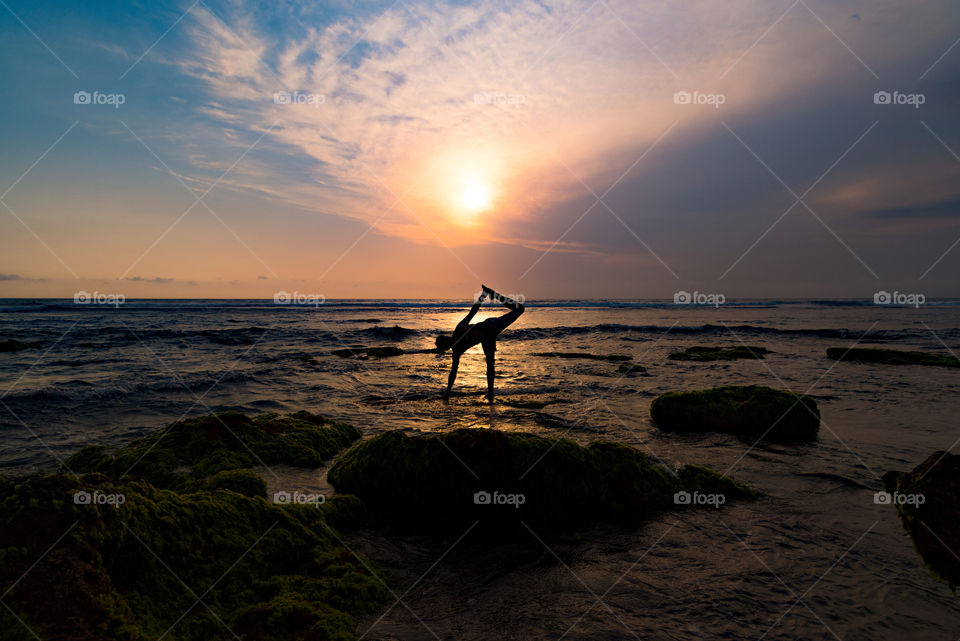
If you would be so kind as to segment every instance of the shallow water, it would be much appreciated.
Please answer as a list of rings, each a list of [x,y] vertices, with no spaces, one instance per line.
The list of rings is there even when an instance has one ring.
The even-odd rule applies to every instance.
[[[365,638],[435,638],[484,638],[653,639],[724,638],[960,638],[960,607],[947,586],[928,575],[891,507],[873,502],[883,472],[911,469],[935,451],[953,447],[960,437],[954,414],[960,398],[960,369],[837,363],[824,357],[827,346],[861,345],[960,353],[960,306],[944,302],[915,309],[833,302],[789,302],[697,307],[637,303],[606,306],[574,302],[531,308],[500,338],[497,391],[505,402],[538,401],[542,409],[483,404],[484,362],[478,347],[464,356],[454,398],[448,406],[439,401],[450,360],[422,352],[362,361],[330,355],[335,348],[394,344],[409,352],[430,348],[438,330],[450,331],[465,311],[462,304],[438,301],[391,303],[332,302],[314,309],[249,301],[133,302],[114,308],[6,301],[0,310],[0,337],[43,342],[40,348],[0,355],[0,464],[5,472],[49,469],[85,443],[122,443],[185,416],[232,408],[248,412],[308,410],[353,423],[369,436],[389,429],[443,431],[464,426],[535,432],[584,442],[605,438],[635,445],[666,464],[699,463],[729,474],[765,494],[758,503],[684,510],[656,519],[634,532],[602,529],[542,545],[534,534],[507,567],[484,562],[469,534],[438,566],[429,568],[446,549],[442,542],[385,539],[370,531],[347,542],[373,559],[398,597],[416,581],[412,591]],[[819,442],[806,446],[749,445],[725,435],[665,435],[649,425],[649,403],[662,391],[753,383],[807,392],[817,398],[823,417]],[[669,361],[668,353],[692,345],[737,345],[741,342],[773,350],[765,360],[700,363]],[[622,377],[616,363],[531,356],[546,351],[628,354],[649,371]],[[290,470],[265,470],[268,481],[324,489]]]

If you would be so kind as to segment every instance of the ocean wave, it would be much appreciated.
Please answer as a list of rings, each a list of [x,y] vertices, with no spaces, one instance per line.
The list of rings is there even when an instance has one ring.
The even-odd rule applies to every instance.
[[[898,329],[867,331],[863,329],[831,328],[780,328],[747,324],[733,325],[706,324],[694,326],[600,324],[584,326],[566,326],[539,328],[535,327],[505,331],[501,339],[540,339],[597,333],[631,333],[689,335],[723,335],[730,336],[742,334],[781,336],[808,336],[839,339],[888,340],[897,340],[923,337],[926,333],[910,329]],[[953,335],[960,334],[960,329],[955,328],[937,332],[942,335]]]
[[[117,399],[147,392],[182,392],[189,395],[188,389],[200,394],[208,387],[216,383],[252,381],[256,379],[255,373],[242,371],[213,371],[208,373],[197,373],[177,378],[167,377],[145,382],[140,381],[116,380],[103,384],[77,379],[33,389],[13,391],[4,396],[4,402],[15,406],[19,404],[41,401],[45,403],[65,402],[74,403]]]
[[[383,326],[377,326],[355,330],[349,333],[354,335],[375,338],[384,340],[399,341],[412,336],[419,335],[420,331],[395,325],[391,327]]]
[[[270,328],[259,326],[238,327],[219,329],[199,328],[185,329],[146,328],[131,326],[106,326],[89,328],[89,336],[80,330],[71,333],[80,341],[94,338],[109,339],[110,343],[147,341],[152,339],[169,340],[181,340],[202,339],[215,343],[226,345],[249,345],[257,341],[264,333],[269,332]]]

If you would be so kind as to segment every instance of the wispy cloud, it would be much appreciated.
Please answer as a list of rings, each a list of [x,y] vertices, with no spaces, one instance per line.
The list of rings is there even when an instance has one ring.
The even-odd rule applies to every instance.
[[[262,132],[277,123],[269,138],[284,158],[271,168],[253,159],[224,182],[229,187],[258,189],[309,209],[357,218],[389,234],[431,242],[433,229],[454,243],[517,236],[503,225],[548,214],[551,206],[585,191],[581,180],[598,191],[624,168],[610,165],[611,158],[635,154],[656,139],[671,122],[683,121],[674,136],[691,136],[703,126],[717,126],[718,110],[675,104],[674,92],[724,93],[724,118],[755,113],[791,94],[802,100],[850,75],[872,80],[858,58],[867,57],[876,67],[891,58],[889,43],[870,42],[872,33],[899,14],[895,1],[877,2],[868,19],[840,7],[824,6],[785,15],[784,8],[753,0],[724,3],[697,2],[679,7],[673,3],[557,1],[524,2],[503,6],[398,3],[376,13],[314,23],[301,21],[280,32],[261,28],[251,9],[237,4],[216,13],[198,7],[189,24],[193,50],[176,62],[182,70],[203,82],[209,98],[197,111],[233,131]],[[468,179],[491,183],[503,209],[479,228],[466,228],[449,213],[459,184]],[[900,42],[914,37],[907,26],[891,37]],[[551,242],[547,237],[518,239],[521,245]],[[212,163],[196,153],[190,157],[202,169]],[[821,14],[835,27],[827,30],[819,20]],[[241,150],[246,140],[238,135],[234,145]]]

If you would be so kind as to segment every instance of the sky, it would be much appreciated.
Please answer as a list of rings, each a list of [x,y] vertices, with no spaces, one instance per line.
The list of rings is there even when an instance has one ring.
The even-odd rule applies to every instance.
[[[482,283],[528,298],[670,298],[680,290],[739,298],[870,298],[879,290],[923,293],[927,297],[960,296],[960,6],[953,0],[687,0],[547,0],[504,2],[331,1],[56,2],[0,0],[1,101],[0,106],[0,297],[71,297],[81,290],[130,298],[271,298],[279,290],[337,298],[467,298]]]

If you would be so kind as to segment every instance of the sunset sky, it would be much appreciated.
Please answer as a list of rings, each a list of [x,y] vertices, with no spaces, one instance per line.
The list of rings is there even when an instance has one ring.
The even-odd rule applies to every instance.
[[[272,297],[277,290],[323,293],[326,297],[465,298],[482,282],[535,298],[667,298],[678,290],[722,292],[728,297],[869,297],[880,288],[956,297],[960,258],[960,6],[956,1],[832,0],[416,2],[412,0],[376,2],[43,2],[0,1],[3,100],[0,104],[0,297],[72,297],[77,290],[116,292],[132,297]]]

